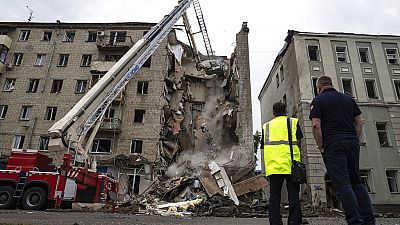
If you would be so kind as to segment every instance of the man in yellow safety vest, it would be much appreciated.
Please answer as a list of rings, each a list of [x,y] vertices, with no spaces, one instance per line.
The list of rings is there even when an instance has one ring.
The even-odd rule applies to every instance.
[[[290,151],[288,131],[288,118],[286,115],[286,104],[278,102],[273,105],[273,110],[274,118],[263,125],[261,143],[264,150],[264,157],[266,176],[268,177],[270,188],[269,211],[269,221],[271,225],[283,225],[280,211],[281,195],[281,191],[284,179],[285,180],[288,193],[289,205],[289,211],[288,224],[292,224],[296,225],[301,224],[302,220],[299,197],[300,185],[291,181],[291,166],[292,164]],[[297,143],[292,143],[293,155],[293,159],[300,162],[300,152],[299,148],[300,144],[300,140],[303,136],[297,118],[290,118],[291,128],[290,134],[292,135],[292,140],[297,140]]]

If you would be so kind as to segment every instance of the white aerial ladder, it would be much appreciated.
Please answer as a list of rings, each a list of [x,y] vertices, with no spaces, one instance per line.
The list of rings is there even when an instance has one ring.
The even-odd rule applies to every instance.
[[[57,167],[61,165],[64,152],[69,151],[75,154],[76,160],[84,163],[88,163],[93,170],[96,166],[94,161],[88,154],[107,108],[115,98],[124,88],[150,56],[152,55],[171,30],[179,18],[183,16],[190,5],[194,2],[195,13],[199,23],[200,31],[204,39],[207,55],[213,54],[205,26],[203,17],[198,0],[180,0],[178,5],[155,26],[126,53],[85,95],[65,116],[54,124],[48,131],[51,138],[49,142],[49,151],[52,156],[54,162]],[[192,37],[192,32],[187,30]],[[190,40],[194,45],[194,39]]]

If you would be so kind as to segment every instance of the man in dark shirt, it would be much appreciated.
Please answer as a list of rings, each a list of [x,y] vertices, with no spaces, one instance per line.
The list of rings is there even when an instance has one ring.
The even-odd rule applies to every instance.
[[[359,140],[362,130],[362,113],[352,97],[341,93],[334,89],[331,78],[327,76],[322,76],[317,81],[317,91],[319,95],[315,98],[311,104],[310,118],[312,121],[313,134],[319,150],[321,151],[328,174],[336,190],[345,211],[346,217],[348,224],[375,224],[375,220],[370,199],[366,189],[361,180],[359,173],[359,157],[360,153]]]

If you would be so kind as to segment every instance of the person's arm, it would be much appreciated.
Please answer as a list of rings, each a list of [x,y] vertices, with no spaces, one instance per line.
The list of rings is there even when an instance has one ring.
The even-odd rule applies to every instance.
[[[357,136],[360,139],[362,132],[363,123],[362,114],[359,115],[354,118],[355,127]]]
[[[322,153],[324,152],[322,136],[321,123],[321,119],[319,118],[312,118],[312,130],[314,138],[316,141],[318,148],[321,152]]]
[[[300,125],[298,121],[296,128],[296,133],[297,145],[300,149],[301,147],[301,139],[304,137],[300,127]]]

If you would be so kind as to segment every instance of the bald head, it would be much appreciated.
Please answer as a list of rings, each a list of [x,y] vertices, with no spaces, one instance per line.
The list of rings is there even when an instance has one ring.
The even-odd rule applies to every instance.
[[[328,76],[322,76],[318,78],[317,83],[317,91],[319,95],[323,90],[330,88],[333,88],[332,79]]]

